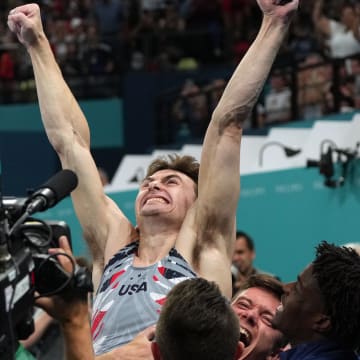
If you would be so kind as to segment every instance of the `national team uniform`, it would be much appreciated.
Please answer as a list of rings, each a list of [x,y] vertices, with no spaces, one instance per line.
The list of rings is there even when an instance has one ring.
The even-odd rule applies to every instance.
[[[106,266],[93,304],[92,331],[94,350],[97,356],[129,342],[141,331],[157,322],[161,308],[166,298],[167,293],[179,282],[197,276],[183,257],[173,248],[168,255],[155,264],[147,267],[133,267],[133,260],[139,245],[138,241],[128,245],[113,256]]]

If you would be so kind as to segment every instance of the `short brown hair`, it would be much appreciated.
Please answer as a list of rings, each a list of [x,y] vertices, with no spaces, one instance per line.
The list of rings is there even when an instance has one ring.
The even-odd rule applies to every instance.
[[[238,297],[240,293],[250,288],[261,288],[275,296],[279,300],[281,300],[281,297],[284,293],[283,284],[277,279],[273,276],[263,273],[259,273],[251,276],[244,282],[233,298],[234,301]]]
[[[192,179],[196,185],[196,192],[197,194],[197,189],[199,170],[200,165],[198,161],[194,157],[186,155],[182,156],[175,154],[169,154],[169,155],[157,158],[150,164],[147,170],[146,177],[148,177],[159,171],[168,169],[178,171],[186,175]]]
[[[161,311],[159,320],[156,327],[156,340],[163,360],[234,360],[239,339],[239,322],[227,299],[222,295],[217,285],[202,278],[192,278],[184,281],[176,285],[168,294],[167,299]]]

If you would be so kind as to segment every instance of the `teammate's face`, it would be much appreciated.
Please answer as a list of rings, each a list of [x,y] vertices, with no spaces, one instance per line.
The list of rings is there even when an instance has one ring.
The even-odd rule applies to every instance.
[[[261,288],[253,288],[244,290],[236,297],[232,303],[232,307],[239,319],[242,335],[246,346],[240,359],[253,360],[263,358],[272,353],[279,343],[282,338],[280,331],[276,330],[272,327],[272,320],[277,308],[280,304],[280,300],[271,293]]]

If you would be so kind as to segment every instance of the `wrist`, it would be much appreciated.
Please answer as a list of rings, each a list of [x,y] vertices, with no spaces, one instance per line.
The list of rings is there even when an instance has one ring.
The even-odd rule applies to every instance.
[[[90,323],[88,306],[87,303],[83,303],[85,304],[78,304],[74,305],[70,304],[70,307],[73,307],[73,311],[71,311],[58,318],[59,324],[60,322],[61,327],[66,328],[82,328],[89,325]]]
[[[277,41],[282,41],[286,34],[290,25],[290,18],[285,19],[272,16],[273,15],[268,15],[264,14],[262,24],[259,32],[260,36],[271,39],[275,39]]]
[[[43,52],[45,49],[50,48],[50,45],[48,40],[46,36],[43,32],[38,32],[40,33],[36,34],[32,42],[28,44],[27,43],[26,48],[27,50],[30,55],[30,56],[35,53]]]

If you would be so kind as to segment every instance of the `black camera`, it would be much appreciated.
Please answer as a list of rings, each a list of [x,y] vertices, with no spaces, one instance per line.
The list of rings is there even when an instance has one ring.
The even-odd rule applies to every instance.
[[[59,254],[48,254],[49,248],[59,248],[58,240],[61,235],[66,235],[71,245],[71,236],[69,226],[64,221],[46,221],[34,218],[31,215],[39,211],[43,211],[53,206],[70,193],[77,185],[77,177],[71,170],[62,170],[36,191],[27,198],[5,197],[0,196],[0,359],[7,360],[13,360],[19,340],[26,339],[34,330],[33,312],[35,291],[41,296],[49,296],[74,292],[74,289],[87,292],[92,290],[92,286],[90,274],[87,269],[79,267],[73,262],[73,270],[70,274],[64,270],[58,261]]]

